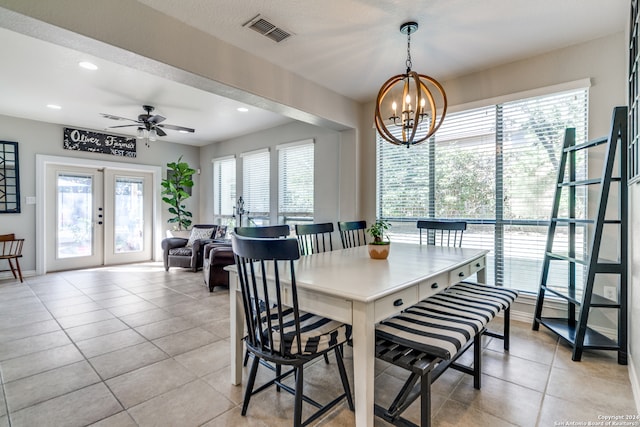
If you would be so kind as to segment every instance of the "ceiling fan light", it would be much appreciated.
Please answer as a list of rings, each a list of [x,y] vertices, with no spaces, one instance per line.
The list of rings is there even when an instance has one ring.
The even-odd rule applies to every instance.
[[[156,141],[157,135],[156,129],[151,129],[148,133],[148,137],[149,141]]]
[[[141,139],[145,138],[145,129],[139,127],[137,130],[136,137],[137,139]]]

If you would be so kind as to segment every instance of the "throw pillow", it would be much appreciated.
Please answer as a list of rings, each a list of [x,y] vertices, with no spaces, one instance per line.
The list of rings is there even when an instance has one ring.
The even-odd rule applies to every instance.
[[[228,226],[218,226],[216,232],[214,239],[223,239],[226,237],[227,227]]]
[[[211,239],[212,235],[216,228],[192,228],[189,239],[185,247],[192,247],[195,241],[202,239]]]

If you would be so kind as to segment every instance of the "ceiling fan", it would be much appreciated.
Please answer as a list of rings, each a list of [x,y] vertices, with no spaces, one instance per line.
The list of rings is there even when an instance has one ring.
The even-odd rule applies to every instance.
[[[154,132],[158,136],[166,136],[164,129],[175,130],[184,133],[194,133],[195,129],[162,123],[166,118],[160,115],[152,115],[151,113],[154,111],[155,107],[148,105],[141,106],[146,113],[138,116],[137,120],[113,115],[109,114],[101,113],[103,117],[114,120],[135,122],[132,124],[113,126],[108,128],[137,127],[139,136],[143,135],[151,138],[151,136]]]

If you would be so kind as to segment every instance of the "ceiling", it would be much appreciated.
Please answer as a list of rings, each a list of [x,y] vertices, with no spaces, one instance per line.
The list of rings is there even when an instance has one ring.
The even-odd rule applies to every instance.
[[[271,1],[259,0],[138,0],[139,2],[312,81],[359,102],[373,101],[381,84],[392,75],[405,72],[406,37],[399,32],[399,25],[411,19],[421,26],[411,39],[413,69],[441,81],[622,31],[627,23],[629,0],[376,0]],[[142,104],[154,105],[157,113],[167,118],[164,123],[195,128],[194,135],[168,131],[167,141],[201,146],[287,123],[292,119],[250,105],[247,113],[238,112],[241,103],[115,63],[0,28],[0,54],[4,63],[0,70],[0,114],[98,130],[126,123],[105,119],[100,112],[134,119],[143,112]],[[284,41],[277,43],[242,25],[258,14],[293,35]],[[76,65],[83,60],[93,61],[100,68],[95,71],[82,70]],[[136,126],[113,133],[134,135]],[[46,104],[59,104],[63,109],[53,111]]]

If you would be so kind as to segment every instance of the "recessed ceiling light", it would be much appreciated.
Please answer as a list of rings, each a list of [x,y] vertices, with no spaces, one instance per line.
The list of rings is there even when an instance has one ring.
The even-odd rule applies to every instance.
[[[242,112],[248,112],[249,110],[248,108],[244,107],[241,107],[237,108],[237,111]]]
[[[96,70],[98,69],[97,65],[87,61],[83,61],[79,63],[79,66],[88,70]]]
[[[62,107],[58,105],[54,104],[48,104],[47,107],[51,109],[58,110],[60,110]]]

